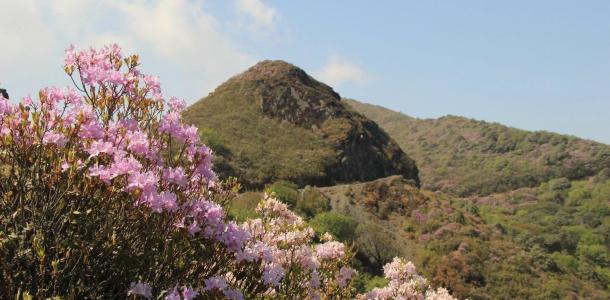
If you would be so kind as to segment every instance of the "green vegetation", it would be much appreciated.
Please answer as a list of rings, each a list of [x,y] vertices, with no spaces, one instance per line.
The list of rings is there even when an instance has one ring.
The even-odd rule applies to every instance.
[[[311,227],[315,230],[318,235],[321,235],[327,232],[333,235],[338,240],[342,242],[352,242],[357,238],[356,231],[358,224],[354,219],[348,216],[334,212],[322,212],[324,213],[317,214],[309,223]]]
[[[300,183],[322,181],[325,176],[325,167],[334,161],[334,151],[329,143],[311,131],[294,125],[265,117],[259,109],[256,101],[248,101],[243,95],[242,90],[255,89],[255,83],[244,83],[223,85],[207,98],[192,105],[184,115],[185,120],[199,127],[204,142],[208,142],[217,155],[214,167],[221,177],[236,176],[245,186],[261,188],[267,183],[282,179]]]
[[[319,189],[332,203],[333,211],[350,217],[359,222],[355,242],[361,267],[370,276],[379,272],[377,260],[382,261],[397,255],[410,259],[434,285],[448,287],[457,297],[473,299],[543,299],[568,298],[607,299],[610,295],[607,283],[610,223],[609,204],[610,180],[600,180],[596,177],[588,181],[553,180],[536,188],[526,188],[512,192],[485,197],[457,198],[414,188],[398,177],[388,178],[360,184],[343,185]],[[560,195],[548,197],[551,192]]]
[[[569,136],[546,132],[531,132],[508,127],[495,123],[490,123],[454,116],[448,116],[437,119],[418,119],[378,106],[362,103],[352,100],[346,100],[353,108],[379,124],[417,163],[424,189],[437,190],[460,196],[481,195],[508,191],[523,187],[533,187],[554,178],[566,177],[572,181],[595,175],[602,170],[610,168],[610,146]]]
[[[556,281],[568,284],[567,277],[575,282],[574,278],[602,289],[610,289],[610,229],[610,180],[602,180],[598,177],[594,177],[589,180],[570,182],[565,179],[554,179],[535,189],[530,189],[514,196],[513,200],[522,205],[512,206],[502,199],[506,195],[496,195],[498,205],[483,205],[482,215],[485,220],[502,226],[510,237],[533,256],[538,267],[550,273]],[[533,197],[539,198],[537,202],[529,202],[525,199]]]
[[[400,174],[419,183],[418,173],[414,163],[386,133],[370,120],[349,108],[330,87],[312,78],[299,68],[281,61],[265,61],[254,66],[247,71],[232,78],[220,86],[212,93],[191,106],[184,113],[185,121],[198,127],[202,138],[215,152],[215,169],[221,178],[237,177],[246,188],[261,189],[266,185],[279,180],[287,180],[301,187],[308,185],[331,185],[338,182],[366,181],[391,175]]]

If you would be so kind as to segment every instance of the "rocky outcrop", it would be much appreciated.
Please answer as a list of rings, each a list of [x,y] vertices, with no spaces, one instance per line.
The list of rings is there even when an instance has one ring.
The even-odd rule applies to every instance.
[[[9,97],[8,93],[6,89],[0,89],[0,95],[6,99],[9,99]]]

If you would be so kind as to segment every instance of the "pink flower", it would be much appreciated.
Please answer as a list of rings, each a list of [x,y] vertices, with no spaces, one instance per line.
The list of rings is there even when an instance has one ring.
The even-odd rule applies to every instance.
[[[144,81],[148,89],[152,92],[154,97],[156,98],[160,98],[161,91],[160,87],[159,78],[155,76],[144,76]]]
[[[7,115],[11,114],[14,108],[13,107],[9,102],[7,98],[6,100],[0,93],[0,115]]]
[[[320,276],[319,272],[317,270],[312,272],[311,271],[311,276],[309,281],[308,284],[311,289],[315,289],[319,287],[321,283]]]
[[[335,241],[330,241],[322,244],[316,245],[316,254],[319,258],[324,259],[337,259],[343,257],[345,253],[345,245],[339,242]]]
[[[204,280],[204,286],[205,284],[204,290],[209,291],[207,290],[212,290],[216,289],[220,290],[224,290],[229,286],[223,278],[218,276],[214,276]]]
[[[136,283],[132,283],[127,295],[137,295],[142,296],[148,299],[152,299],[152,294],[150,285],[139,281]]]
[[[198,223],[197,221],[193,221],[188,227],[187,230],[191,236],[194,236],[196,233],[201,231],[201,229],[198,225]]]
[[[227,299],[228,300],[244,300],[244,296],[243,295],[240,291],[233,289],[225,289],[224,292],[224,294]]]
[[[147,134],[140,131],[137,131],[133,132],[131,131],[127,133],[126,138],[128,139],[129,143],[127,149],[135,153],[140,154],[144,154],[148,152],[149,150],[149,143],[148,139]]]
[[[63,134],[59,133],[50,132],[45,134],[43,138],[42,143],[46,145],[50,144],[54,144],[58,146],[62,147],[66,144],[67,140],[65,136]]]
[[[181,296],[176,287],[174,287],[164,298],[164,300],[181,300]]]
[[[64,65],[66,67],[73,67],[76,65],[77,59],[77,55],[75,49],[76,48],[72,45],[71,45],[65,50],[65,54]]]
[[[32,105],[33,102],[31,96],[29,95],[27,96],[22,98],[21,103],[22,104],[25,106],[29,106]],[[0,98],[2,97],[0,94]]]
[[[272,264],[267,265],[264,269],[263,274],[263,280],[267,285],[272,286],[278,286],[280,281],[284,276],[285,274],[284,270],[281,266],[272,263]]]
[[[108,77],[107,79],[109,83],[113,84],[118,85],[126,83],[126,80],[124,76],[120,71],[115,71],[113,70],[109,72]]]
[[[143,173],[139,172],[131,174],[128,179],[128,183],[125,190],[141,189],[145,193],[149,193],[155,191],[158,180],[155,174],[151,171]]]
[[[245,243],[250,237],[250,235],[248,231],[241,228],[233,222],[226,225],[225,230],[220,236],[219,240],[225,244],[230,251],[236,252],[242,248]]]
[[[183,289],[182,294],[184,298],[184,300],[191,300],[198,296],[198,292],[194,289],[191,287],[193,286],[184,286]]]
[[[115,159],[115,162],[111,165],[112,172],[118,176],[126,174],[133,174],[140,171],[142,167],[141,163],[133,157],[129,156],[127,157],[123,157],[119,159]]]
[[[90,147],[86,150],[90,155],[90,157],[95,157],[103,153],[110,154],[112,154],[114,150],[113,148],[113,144],[109,142],[93,141]]]
[[[386,264],[383,268],[385,277],[390,279],[394,279],[396,280],[409,278],[417,274],[416,269],[413,263],[409,261],[406,261],[400,258],[395,257],[391,263]]]
[[[162,192],[159,196],[159,200],[163,208],[164,208],[169,211],[174,211],[178,208],[177,203],[177,199],[175,194],[170,192]]]
[[[176,112],[180,113],[186,108],[186,104],[185,101],[177,99],[176,97],[171,97],[169,104],[170,110]]]
[[[339,271],[339,273],[337,276],[337,282],[339,286],[339,287],[344,288],[351,279],[352,277],[358,273],[355,269],[343,266]]]
[[[106,166],[101,166],[96,164],[96,165],[90,167],[89,170],[89,176],[93,177],[97,177],[105,183],[110,184],[112,179],[117,176],[113,176],[113,172],[109,171],[111,170],[105,167]]]
[[[182,186],[186,185],[186,180],[187,178],[182,167],[179,167],[175,168],[169,168],[164,170],[163,173],[163,178],[167,181],[171,183],[177,184],[178,186]]]
[[[70,165],[66,162],[64,161],[61,165],[62,172],[64,172],[70,168]]]

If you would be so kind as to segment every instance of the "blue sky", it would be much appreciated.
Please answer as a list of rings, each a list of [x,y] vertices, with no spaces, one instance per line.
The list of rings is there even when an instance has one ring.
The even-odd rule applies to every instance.
[[[127,51],[142,53],[144,71],[160,75],[166,94],[182,97],[191,102],[205,95],[221,82],[261,59],[284,59],[301,67],[316,77],[330,84],[343,96],[381,105],[422,119],[450,114],[497,122],[524,129],[556,131],[610,143],[610,1],[294,1],[230,0],[94,1],[90,0],[20,1],[0,0],[4,12],[0,24],[0,83],[16,97],[29,93],[36,94],[36,89],[47,84],[67,85],[68,81],[61,73],[62,49],[72,42],[80,47],[118,41]]]

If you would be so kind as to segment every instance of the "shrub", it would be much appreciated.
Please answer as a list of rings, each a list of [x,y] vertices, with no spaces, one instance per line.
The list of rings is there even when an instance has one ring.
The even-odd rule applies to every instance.
[[[316,215],[323,212],[329,211],[331,208],[330,204],[330,200],[324,196],[317,190],[308,186],[302,190],[301,195],[298,200],[296,206],[296,210],[300,213],[308,218],[312,218]]]
[[[357,238],[356,231],[358,223],[351,217],[341,214],[333,212],[325,212],[317,215],[311,220],[308,222],[311,226],[320,236],[327,232],[329,233],[340,241],[345,242],[352,242]]]
[[[298,186],[296,184],[286,181],[277,181],[268,188],[274,193],[278,200],[282,201],[282,202],[287,204],[289,207],[293,208],[296,206],[299,196]]]
[[[14,106],[0,98],[0,164],[8,168],[0,180],[1,201],[0,210],[0,268],[3,274],[0,285],[1,298],[13,297],[19,290],[29,292],[37,298],[64,296],[80,298],[113,298],[126,294],[131,282],[137,282],[131,291],[150,295],[179,284],[204,284],[205,280],[231,272],[236,275],[227,280],[226,292],[248,296],[264,292],[268,287],[252,279],[262,276],[264,271],[260,262],[242,262],[234,258],[249,238],[248,231],[227,220],[220,205],[230,195],[233,184],[220,183],[211,169],[212,152],[199,142],[196,128],[181,124],[180,115],[186,104],[174,98],[169,101],[163,99],[157,78],[140,73],[138,55],[123,57],[119,47],[115,45],[98,50],[76,51],[73,47],[67,50],[65,70],[75,83],[76,89],[45,88],[40,91],[38,103],[27,97]],[[247,284],[248,288],[234,289]],[[201,290],[202,294],[215,294]]]

